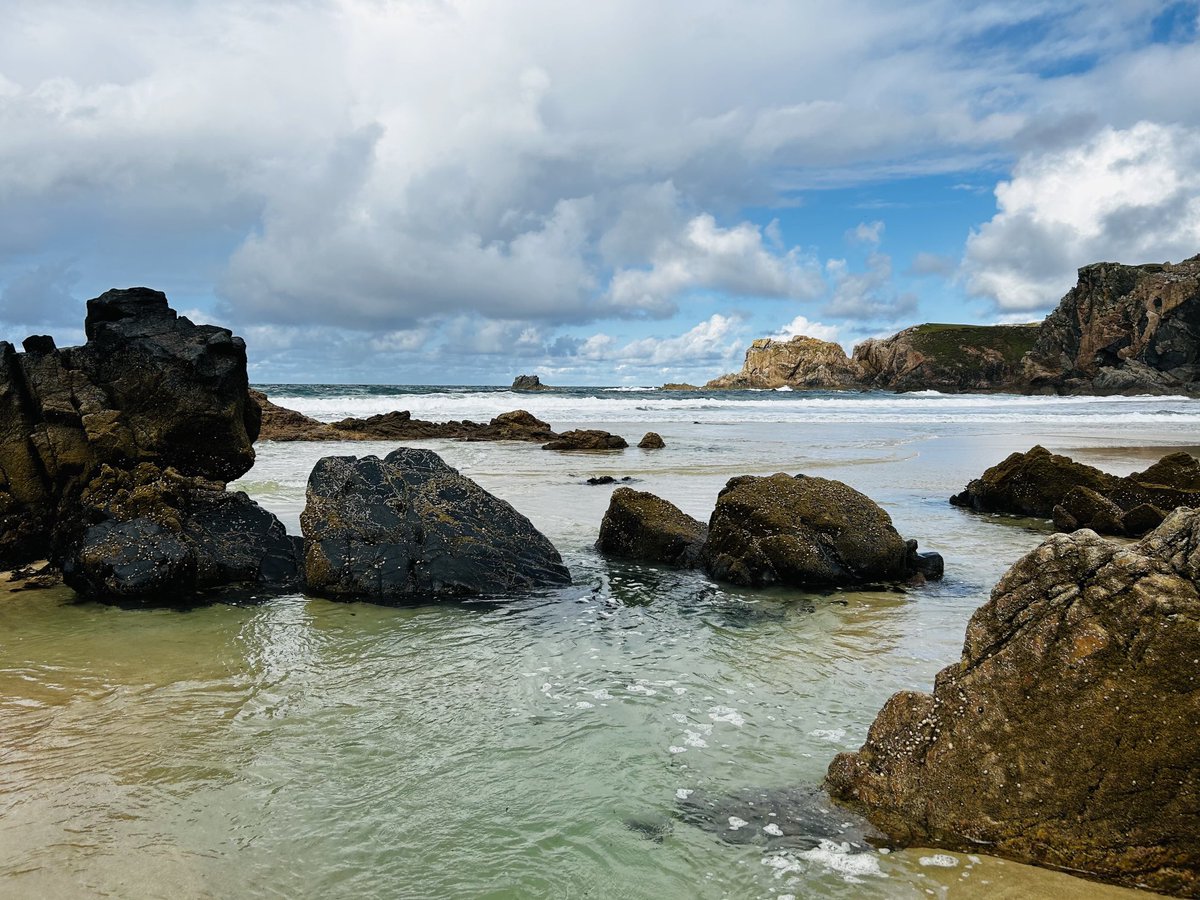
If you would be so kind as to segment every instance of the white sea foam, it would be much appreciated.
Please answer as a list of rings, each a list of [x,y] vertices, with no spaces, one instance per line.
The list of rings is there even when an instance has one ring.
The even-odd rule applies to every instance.
[[[837,729],[821,729],[810,731],[808,735],[823,740],[835,743],[843,739],[846,734],[846,730],[842,728]]]
[[[728,822],[730,830],[735,831],[739,830],[749,824],[746,820],[740,818],[735,816],[728,817]]]
[[[779,825],[775,823],[770,823],[763,827],[764,832],[769,835],[778,837],[783,835],[783,832]]]
[[[926,867],[937,867],[950,868],[957,867],[959,863],[955,857],[945,854],[936,854],[931,856],[924,856],[919,858],[920,865]]]
[[[864,876],[887,877],[880,868],[877,856],[869,852],[853,852],[849,844],[822,840],[818,846],[795,854],[787,853],[774,853],[763,857],[763,864],[775,869],[775,877],[806,872],[816,865],[842,876],[849,883],[861,883]]]

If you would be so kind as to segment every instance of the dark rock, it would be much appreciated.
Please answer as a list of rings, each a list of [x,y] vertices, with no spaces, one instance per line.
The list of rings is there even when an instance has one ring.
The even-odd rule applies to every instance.
[[[1024,355],[1034,346],[1038,333],[1037,325],[993,325],[922,324],[908,328],[888,338],[866,340],[854,348],[853,361],[861,373],[858,384],[863,387],[882,388],[900,391],[935,390],[947,392],[1013,390],[1020,372]]]
[[[1052,517],[1056,528],[1062,531],[1073,531],[1080,527],[1086,527],[1105,534],[1124,535],[1123,514],[1122,509],[1106,497],[1087,487],[1078,486],[1071,489],[1064,498],[1061,504],[1055,506],[1052,512]]]
[[[707,526],[684,513],[671,503],[650,493],[623,488],[614,491],[601,525],[597,548],[603,555],[669,565],[695,566],[708,531]]]
[[[1121,533],[1136,536],[1141,536],[1158,527],[1166,517],[1166,512],[1148,503],[1142,503],[1123,513],[1121,520]]]
[[[706,571],[715,579],[747,586],[791,585],[820,587],[883,581],[903,581],[914,573],[910,547],[896,531],[887,513],[869,498],[840,482],[800,475],[794,477],[781,473],[766,477],[743,476],[730,480],[721,492],[709,524],[709,535],[701,554]]]
[[[617,480],[614,476],[608,475],[602,476],[594,476],[586,479],[586,483],[592,486],[613,484],[617,482]]]
[[[1134,547],[1119,546],[1087,531],[1055,535],[1012,567],[968,624],[962,659],[937,675],[932,695],[904,691],[893,696],[878,715],[861,750],[839,755],[829,767],[827,784],[833,796],[853,807],[899,843],[988,853],[1136,887],[1200,897],[1200,699],[1195,662],[1200,656],[1200,512],[1177,509],[1157,530]]]
[[[570,583],[570,577],[554,547],[518,512],[448,466],[432,451],[402,448],[383,458],[326,457],[318,462],[310,477],[301,521],[305,539],[305,571],[309,589],[338,599],[365,598],[381,600],[486,594]]]
[[[512,383],[511,390],[516,391],[540,391],[553,389],[540,383],[540,377],[536,375],[523,374],[517,376]]]
[[[571,451],[594,450],[614,450],[626,448],[628,445],[624,438],[601,430],[572,430],[561,434],[543,446],[545,450]]]
[[[245,344],[224,328],[197,325],[171,311],[164,294],[144,288],[110,291],[88,302],[85,346],[57,350],[52,339],[36,335],[27,342],[28,352],[18,354],[8,342],[0,342],[0,565],[62,554],[55,537],[60,525],[79,519],[78,496],[105,465],[126,469],[146,460],[188,476],[227,481],[245,473],[254,462],[253,442],[259,431],[259,409],[248,397]]]
[[[940,580],[944,577],[945,564],[941,553],[931,552],[915,552],[910,558],[910,567],[914,573],[929,581]]]
[[[642,449],[660,449],[665,448],[665,443],[660,435],[655,432],[647,432],[640,441],[637,446]]]
[[[82,521],[95,521],[67,544],[70,548],[64,561],[64,581],[82,595],[102,600],[136,601],[157,604],[182,604],[194,601],[197,594],[219,587],[294,589],[299,586],[300,543],[288,535],[279,520],[241,492],[226,492],[222,485],[143,463],[129,471],[105,466],[80,497]]]
[[[661,386],[660,390],[669,391],[699,391],[703,389],[699,386],[688,383],[667,383]]]
[[[24,340],[22,345],[25,352],[33,354],[43,354],[52,353],[57,349],[54,338],[48,335],[31,335]]]
[[[1056,455],[1038,445],[1026,453],[1014,453],[1002,462],[986,470],[980,478],[970,482],[965,490],[949,500],[953,505],[970,508],[983,512],[999,512],[1049,518],[1055,506],[1061,505],[1072,490],[1078,487],[1088,488],[1098,494],[1106,495],[1117,485],[1117,477],[1090,466],[1078,463],[1065,456]]]
[[[261,424],[259,440],[268,441],[322,441],[345,440],[346,436],[328,423],[322,422],[297,411],[280,406],[270,401],[264,393],[251,389],[250,395],[261,411]]]

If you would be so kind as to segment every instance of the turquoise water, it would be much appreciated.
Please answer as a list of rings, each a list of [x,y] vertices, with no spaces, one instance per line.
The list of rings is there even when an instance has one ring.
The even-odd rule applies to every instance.
[[[421,442],[529,516],[559,547],[576,580],[570,589],[482,602],[396,608],[292,596],[188,611],[127,611],[77,602],[66,590],[0,594],[0,896],[237,897],[1092,897],[1125,892],[993,859],[923,851],[852,853],[838,844],[789,844],[749,819],[731,841],[728,822],[682,816],[686,797],[818,784],[834,753],[859,746],[879,705],[895,690],[928,687],[936,670],[958,657],[966,621],[1004,569],[1044,537],[1046,523],[977,516],[949,507],[945,498],[986,466],[1037,441],[1120,472],[1145,467],[1145,447],[1187,446],[1198,432],[1195,401],[765,395],[683,396],[592,390],[518,397],[502,390],[275,388],[274,400],[328,419],[408,407],[424,419],[476,418],[522,405],[558,427],[606,427],[635,441],[645,429],[662,433],[667,450],[574,455],[546,453],[534,445]],[[885,504],[902,533],[947,556],[946,581],[906,593],[742,591],[716,586],[700,575],[604,561],[591,548],[611,488],[585,485],[589,474],[629,476],[698,516],[707,516],[719,488],[733,474],[806,471],[846,481]],[[386,453],[392,444],[265,444],[240,486],[296,529],[307,471],[320,455]]]

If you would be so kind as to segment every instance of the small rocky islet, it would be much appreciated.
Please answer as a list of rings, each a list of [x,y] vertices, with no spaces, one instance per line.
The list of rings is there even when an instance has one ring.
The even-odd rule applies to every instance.
[[[575,444],[563,449],[612,449],[603,438],[560,436],[531,414],[516,410],[485,423],[423,423],[404,413],[324,424],[276,406],[248,389],[244,343],[224,328],[195,325],[172,310],[158,291],[138,288],[109,292],[89,302],[84,346],[59,350],[45,335],[29,338],[22,352],[0,341],[0,563],[44,580],[48,571],[27,566],[46,558],[82,596],[137,605],[203,601],[231,588],[259,596],[300,589],[341,599],[438,598],[566,585],[571,579],[557,551],[521,514],[424,450],[401,449],[384,457],[321,459],[309,480],[301,537],[290,536],[274,516],[226,484],[252,467],[255,440],[399,440],[429,437]],[[939,673],[932,694],[901,692],[881,710],[862,749],[834,759],[825,784],[830,797],[862,814],[888,842],[974,850],[1182,896],[1200,896],[1200,684],[1200,528],[1198,463],[1186,454],[1171,454],[1145,471],[1120,479],[1036,447],[988,470],[952,502],[970,509],[1050,517],[1062,531],[1010,568],[968,626],[962,660]],[[750,587],[783,584],[809,588],[938,578],[942,560],[901,537],[878,504],[839,481],[783,474],[730,479],[706,525],[653,494],[618,487],[600,528],[599,550],[606,555],[666,565],[703,568],[712,578]],[[1090,267],[1020,358],[1023,385],[1048,392],[1125,391],[1152,381],[1164,392],[1196,384],[1195,273],[1200,257],[1174,267]],[[1031,376],[1030,352],[1047,347],[1051,331],[1078,350],[1061,367]],[[1135,544],[1106,540],[1094,531],[1141,540]],[[1132,327],[1142,338],[1121,344]]]

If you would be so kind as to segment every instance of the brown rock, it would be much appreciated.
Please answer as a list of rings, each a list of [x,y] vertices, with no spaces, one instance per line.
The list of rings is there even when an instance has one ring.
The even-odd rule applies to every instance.
[[[1014,453],[1000,463],[986,470],[980,478],[970,482],[965,490],[950,499],[951,504],[986,512],[999,512],[1047,518],[1053,514],[1054,507],[1062,504],[1069,493],[1077,487],[1083,487],[1105,496],[1117,485],[1117,477],[1090,466],[1073,461],[1068,457],[1054,454],[1039,445],[1024,453]]]
[[[562,433],[542,447],[546,450],[571,451],[594,450],[614,450],[627,448],[628,444],[622,437],[600,430],[573,430]]]
[[[883,707],[859,752],[839,754],[828,769],[827,786],[833,797],[859,810],[896,842],[988,853],[1110,881],[1196,898],[1200,891],[1200,678],[1194,661],[1200,657],[1200,600],[1195,579],[1200,571],[1200,512],[1179,510],[1138,546],[1120,547],[1088,531],[1055,535],[1012,567],[968,624],[962,659],[937,675],[933,695],[903,691]]]
[[[709,530],[705,524],[689,516],[667,501],[651,493],[619,488],[614,491],[601,525],[597,548],[603,555],[669,565],[690,566],[697,564],[700,551]]]
[[[660,435],[655,432],[647,432],[640,441],[637,446],[642,449],[661,449],[665,448],[665,443]]]
[[[340,435],[330,424],[322,422],[299,412],[275,404],[262,392],[251,389],[249,394],[261,411],[261,425],[259,440],[266,441],[311,441],[344,440],[344,436]]]
[[[989,326],[942,324],[924,324],[908,328],[888,338],[867,340],[854,348],[853,360],[862,372],[861,383],[865,386],[903,391],[924,390],[981,392],[1014,389],[1024,354],[1032,347],[1038,333],[1036,325],[1005,325]]]
[[[858,367],[838,344],[804,336],[796,336],[787,341],[764,339],[755,340],[747,351],[741,373],[722,376],[705,384],[705,389],[772,389],[785,386],[797,388],[843,388],[856,386],[861,374]]]

